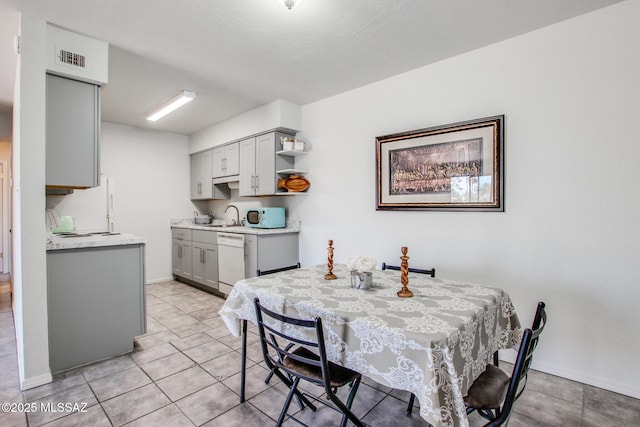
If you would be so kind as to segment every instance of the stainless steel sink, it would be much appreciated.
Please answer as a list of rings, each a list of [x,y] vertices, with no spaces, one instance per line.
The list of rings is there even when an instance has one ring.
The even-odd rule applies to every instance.
[[[218,228],[239,227],[243,226],[241,225],[243,224],[200,224],[200,226]]]

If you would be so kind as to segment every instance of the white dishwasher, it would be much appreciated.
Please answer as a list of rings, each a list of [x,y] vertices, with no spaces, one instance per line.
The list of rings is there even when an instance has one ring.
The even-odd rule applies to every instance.
[[[238,281],[245,278],[245,236],[241,234],[217,232],[218,256],[219,282],[219,291],[226,295],[230,293],[233,285]]]

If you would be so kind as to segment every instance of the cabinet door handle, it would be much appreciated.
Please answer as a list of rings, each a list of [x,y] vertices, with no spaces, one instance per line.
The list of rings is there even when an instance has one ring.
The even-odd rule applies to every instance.
[[[201,263],[204,264],[205,264],[205,251],[204,249],[200,249],[201,255]]]

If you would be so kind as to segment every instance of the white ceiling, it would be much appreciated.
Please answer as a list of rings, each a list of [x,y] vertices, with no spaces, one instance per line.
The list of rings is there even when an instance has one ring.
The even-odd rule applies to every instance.
[[[109,83],[102,90],[102,115],[106,121],[185,134],[189,134],[277,99],[283,99],[302,105],[358,87],[591,11],[621,1],[619,0],[306,0],[289,11],[276,0],[4,0],[0,1],[0,112],[9,110],[12,102],[16,55],[13,50],[13,39],[18,30],[18,11],[110,43],[109,64]],[[151,123],[144,119],[145,115],[183,89],[195,91],[198,95],[194,101],[159,122]]]

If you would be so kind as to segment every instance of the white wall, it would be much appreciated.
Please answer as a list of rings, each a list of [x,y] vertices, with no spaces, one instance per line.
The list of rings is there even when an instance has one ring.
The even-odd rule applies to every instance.
[[[170,218],[184,218],[193,216],[194,206],[190,200],[190,163],[188,153],[188,137],[183,135],[137,129],[132,127],[103,122],[101,138],[101,168],[103,175],[113,178],[115,184],[114,195],[114,214],[115,231],[140,235],[146,239],[146,282],[153,282],[171,279],[171,243]]]
[[[22,390],[52,381],[49,369],[46,264],[46,236],[44,224],[45,200],[45,93],[45,22],[22,15],[20,25],[22,47],[17,66],[13,124],[13,162],[12,179],[13,217],[12,278],[14,287],[13,308],[16,331],[19,374]]]
[[[190,153],[194,153],[256,134],[278,128],[285,128],[296,131],[300,129],[300,106],[284,100],[277,100],[270,103],[190,135]]]
[[[640,370],[636,367],[640,346],[638,339],[640,284],[640,233],[637,165],[640,158],[640,48],[640,0],[629,1],[312,104],[302,107],[302,138],[311,144],[310,155],[299,159],[301,168],[308,168],[311,187],[307,196],[286,199],[292,215],[302,219],[301,258],[304,265],[326,263],[327,239],[335,240],[335,260],[342,263],[351,255],[372,255],[380,261],[398,261],[401,246],[408,246],[413,266],[436,267],[439,276],[497,286],[508,290],[524,324],[529,326],[538,300],[548,303],[549,323],[538,349],[535,365],[538,369],[640,398]],[[500,114],[506,114],[506,213],[375,211],[375,136]]]

